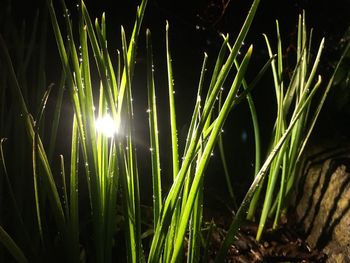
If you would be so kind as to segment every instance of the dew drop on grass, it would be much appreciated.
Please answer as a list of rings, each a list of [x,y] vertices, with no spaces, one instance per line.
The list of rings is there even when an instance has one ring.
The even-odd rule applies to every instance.
[[[175,90],[173,90],[173,94],[175,94]]]
[[[151,109],[147,109],[146,111],[147,113],[151,113]]]

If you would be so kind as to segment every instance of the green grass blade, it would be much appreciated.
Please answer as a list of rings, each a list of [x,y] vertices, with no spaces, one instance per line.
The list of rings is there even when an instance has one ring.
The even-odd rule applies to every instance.
[[[10,253],[16,260],[17,262],[21,263],[25,263],[29,262],[27,258],[25,256],[23,252],[18,246],[15,242],[2,227],[1,225],[0,227],[0,241],[6,248]]]
[[[79,260],[79,253],[80,255],[79,246],[79,208],[78,191],[79,187],[78,183],[79,167],[79,147],[78,130],[76,116],[73,119],[72,129],[71,150],[70,170],[69,185],[69,238],[70,243],[69,244],[70,254],[73,262]]]
[[[252,52],[252,47],[250,47],[247,52],[245,56],[234,80],[228,95],[220,112],[218,116],[212,132],[206,145],[203,152],[203,155],[199,163],[191,188],[187,202],[181,217],[177,234],[174,246],[174,250],[171,261],[172,263],[176,262],[180,254],[183,244],[185,233],[188,223],[189,218],[194,202],[196,196],[198,192],[198,188],[204,172],[209,160],[215,144],[222,129],[224,123],[229,113],[231,106],[236,98],[237,91],[240,86],[247,68],[248,63]]]
[[[52,122],[50,138],[48,154],[48,159],[51,164],[52,160],[56,143],[57,136],[57,132],[59,124],[60,117],[62,104],[64,92],[64,85],[66,77],[65,73],[63,72],[62,72],[58,88],[58,93],[54,112],[54,116]]]
[[[173,177],[175,181],[175,179],[177,175],[179,170],[178,149],[177,127],[176,122],[176,115],[174,95],[175,94],[174,87],[174,80],[172,70],[172,63],[169,45],[169,25],[167,21],[166,23],[166,44],[167,64],[168,82],[169,94],[170,116],[169,118],[170,120],[171,131],[172,153]]]
[[[219,263],[224,261],[227,252],[230,246],[233,242],[236,234],[242,222],[246,216],[247,210],[256,190],[262,182],[271,164],[278,153],[286,141],[291,135],[291,132],[294,126],[297,122],[303,111],[310,101],[314,94],[316,90],[315,88],[309,95],[305,101],[298,109],[296,114],[283,134],[268,156],[265,161],[246,194],[231,224],[224,241],[215,259],[215,262]]]
[[[45,184],[49,191],[48,190],[49,195],[48,195],[56,222],[59,228],[63,231],[65,222],[63,210],[58,193],[47,157],[43,146],[39,137],[37,142],[38,146],[38,151],[39,157],[44,169],[44,174]],[[13,84],[13,93],[19,105],[21,114],[22,114],[28,136],[32,144],[34,140],[35,135],[33,122],[28,111],[18,83],[16,75],[13,68],[12,62],[5,44],[3,39],[0,35],[0,45],[5,57],[5,61],[8,67],[10,80]]]
[[[131,38],[129,44],[127,58],[127,62],[130,66],[130,70],[131,76],[133,75],[134,67],[134,63],[130,63],[134,61],[135,61],[136,55],[136,47],[135,43],[137,43],[140,30],[144,15],[148,0],[142,0],[141,5],[138,7],[137,12],[136,19],[133,30]],[[118,97],[118,102],[123,102],[123,99],[126,83],[127,82],[125,69],[124,69],[121,80],[120,85],[120,91]],[[122,104],[120,103],[118,105],[118,110],[119,114],[121,112]]]
[[[156,100],[154,82],[154,68],[152,51],[151,32],[147,28],[146,35],[147,57],[147,78],[148,100],[148,107],[147,111],[149,115],[150,142],[150,150],[152,166],[152,175],[153,197],[153,214],[154,228],[155,228],[159,217],[162,205],[161,181],[160,164],[159,146],[158,135],[158,126],[157,115]]]
[[[66,176],[65,172],[64,159],[63,155],[60,155],[60,159],[61,173],[63,189],[63,201],[66,217],[66,219],[70,218],[70,214],[69,213],[70,211],[69,206],[68,193],[66,181]]]
[[[207,96],[206,104],[205,103],[201,120],[195,132],[182,163],[177,179],[172,186],[163,206],[161,219],[158,223],[153,240],[152,241],[148,262],[156,262],[160,260],[161,249],[163,246],[165,237],[165,233],[168,226],[170,217],[173,212],[174,207],[172,203],[173,198],[178,198],[186,175],[194,156],[203,127],[208,120],[211,113],[218,94],[223,84],[227,77],[245,37],[248,31],[258,6],[260,1],[256,0],[253,3],[241,30],[229,56],[225,63],[221,69],[214,87]],[[234,103],[230,106],[234,105]]]

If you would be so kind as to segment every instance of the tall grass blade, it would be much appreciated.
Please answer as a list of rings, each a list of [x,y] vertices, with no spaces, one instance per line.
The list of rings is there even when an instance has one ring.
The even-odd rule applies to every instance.
[[[43,146],[39,137],[37,141],[38,147],[38,152],[39,158],[44,170],[44,181],[45,185],[48,189],[48,195],[52,210],[58,227],[62,230],[64,229],[64,225],[65,223],[63,210],[55,183],[47,157]],[[25,123],[27,134],[32,144],[33,144],[35,135],[33,120],[31,118],[29,113],[16,77],[10,57],[4,41],[0,35],[0,43],[1,49],[5,58],[5,61],[8,67],[9,72],[9,76],[13,86],[12,90],[13,94],[17,101],[19,105],[21,114]]]
[[[150,150],[152,166],[152,175],[153,197],[153,218],[154,228],[155,228],[159,217],[162,205],[161,179],[160,162],[159,148],[158,135],[158,125],[157,116],[156,99],[154,83],[154,70],[153,57],[151,37],[151,33],[149,29],[147,29],[146,34],[147,58],[147,78],[148,100],[148,107],[147,111],[149,115],[150,144]]]
[[[215,259],[215,262],[219,263],[224,261],[227,252],[230,246],[234,241],[235,236],[239,228],[245,217],[251,201],[253,197],[255,192],[263,181],[266,174],[273,161],[286,141],[291,136],[291,132],[305,108],[311,100],[313,96],[317,89],[314,89],[307,98],[298,109],[296,114],[283,134],[266,159],[259,172],[254,179],[254,180],[246,194],[231,224],[228,231],[224,241]]]
[[[209,161],[209,158],[213,150],[215,144],[222,129],[224,122],[226,119],[231,108],[232,103],[234,103],[235,98],[242,81],[247,68],[248,63],[252,52],[252,47],[250,47],[247,52],[244,58],[230,89],[229,93],[217,118],[212,132],[206,145],[203,152],[203,155],[198,165],[188,198],[187,202],[181,217],[177,234],[174,247],[174,251],[171,262],[175,263],[179,256],[183,243],[185,233],[189,218],[194,202],[195,198],[198,193],[198,189],[205,169]]]

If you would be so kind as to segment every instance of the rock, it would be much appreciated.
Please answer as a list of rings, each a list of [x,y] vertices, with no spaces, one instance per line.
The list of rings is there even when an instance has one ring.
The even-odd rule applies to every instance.
[[[316,248],[323,251],[328,257],[326,262],[330,263],[337,262],[350,262],[350,146],[345,146],[332,151],[324,150],[308,156],[306,164],[301,174],[299,192],[295,203],[298,222],[302,225],[306,233],[306,239],[311,248]]]

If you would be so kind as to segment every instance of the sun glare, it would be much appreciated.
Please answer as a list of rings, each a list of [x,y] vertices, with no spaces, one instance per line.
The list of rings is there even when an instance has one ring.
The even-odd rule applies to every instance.
[[[107,114],[102,117],[96,119],[95,123],[95,127],[97,131],[108,137],[113,137],[117,132],[117,128],[116,124],[113,120],[112,117],[108,114]]]

